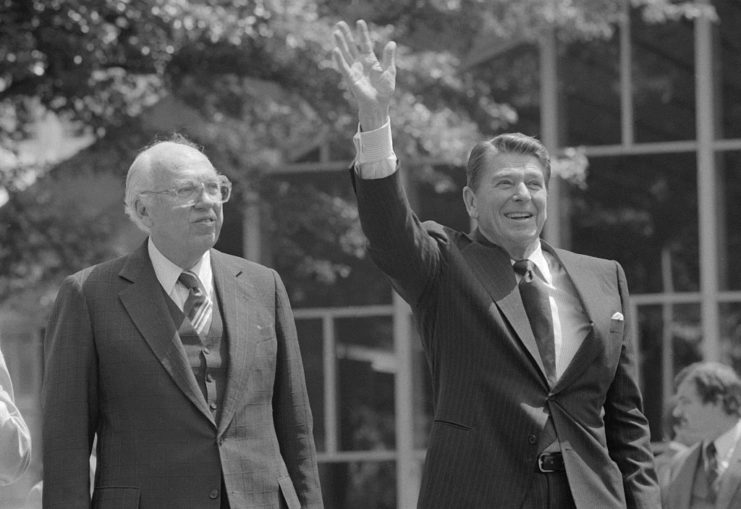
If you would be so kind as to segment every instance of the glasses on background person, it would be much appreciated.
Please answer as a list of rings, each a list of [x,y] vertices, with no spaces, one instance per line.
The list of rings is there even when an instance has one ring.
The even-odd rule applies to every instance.
[[[140,194],[168,194],[183,205],[192,205],[196,203],[201,195],[202,190],[210,198],[220,203],[224,203],[228,201],[231,195],[232,185],[228,178],[223,175],[219,175],[216,179],[197,182],[194,181],[186,182],[170,188],[159,190],[152,190],[140,191]]]

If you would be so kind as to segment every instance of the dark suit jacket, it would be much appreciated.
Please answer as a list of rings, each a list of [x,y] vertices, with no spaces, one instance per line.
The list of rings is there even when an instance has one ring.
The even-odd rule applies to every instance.
[[[636,379],[635,355],[628,324],[628,292],[623,271],[617,263],[544,247],[566,267],[592,323],[592,330],[555,386],[550,388],[543,372],[543,366],[521,299],[509,256],[504,250],[484,240],[480,234],[472,236],[432,223],[420,224],[407,202],[397,174],[378,180],[354,179],[363,229],[369,241],[370,254],[412,308],[421,335],[432,378],[434,416],[419,497],[420,508],[520,508],[535,473],[537,453],[549,441],[542,436],[549,413],[559,437],[572,494],[579,509],[632,508],[656,509],[661,502],[653,467],[648,428]],[[624,314],[625,320],[611,318],[617,312]]]
[[[670,482],[662,493],[664,502],[663,509],[691,509],[691,503],[694,478],[698,468],[704,468],[704,464],[701,458],[701,454],[703,443],[699,442],[688,449],[677,454],[672,460],[670,467]],[[728,466],[719,479],[718,492],[714,509],[734,509],[741,508],[741,444],[737,444]]]
[[[268,268],[213,250],[211,256],[215,285],[228,338],[229,362],[221,419],[217,425],[196,382],[150,260],[145,243],[133,254],[83,270],[65,279],[58,294],[45,339],[46,372],[43,392],[44,444],[44,508],[89,508],[88,458],[95,433],[98,437],[93,508],[168,508],[219,507],[222,474],[232,508],[322,508],[310,410],[294,322],[286,292],[278,275]]]

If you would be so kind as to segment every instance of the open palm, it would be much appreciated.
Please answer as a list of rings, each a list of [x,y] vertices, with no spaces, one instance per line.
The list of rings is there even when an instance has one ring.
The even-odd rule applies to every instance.
[[[395,89],[396,68],[395,63],[395,42],[388,42],[384,48],[382,61],[378,60],[373,50],[366,23],[361,20],[357,22],[358,41],[357,42],[346,22],[338,23],[334,32],[336,47],[333,53],[334,59],[339,71],[343,74],[345,81],[356,99],[361,112],[382,114],[384,118]]]

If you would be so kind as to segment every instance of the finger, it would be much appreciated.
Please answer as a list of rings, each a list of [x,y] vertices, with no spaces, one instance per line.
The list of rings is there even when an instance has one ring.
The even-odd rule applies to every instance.
[[[359,40],[358,45],[360,50],[362,54],[373,54],[373,45],[371,41],[367,25],[365,21],[361,19],[356,22],[356,26]]]
[[[353,62],[355,60],[347,43],[347,41],[343,33],[339,30],[335,30],[333,33],[335,44],[335,49],[339,51],[340,55],[344,60],[347,63]]]
[[[352,31],[347,23],[343,21],[341,21],[336,24],[336,31],[338,31],[344,42],[344,46],[347,51],[347,55],[349,55],[348,61],[354,60],[357,56],[358,52]]]
[[[352,81],[350,79],[351,68],[350,66],[344,57],[341,50],[339,48],[335,48],[332,52],[333,60],[338,70],[345,78],[348,82]]]
[[[394,41],[389,41],[385,46],[383,51],[382,62],[382,67],[383,71],[390,70],[395,73],[396,68],[395,63],[395,57],[396,45]]]

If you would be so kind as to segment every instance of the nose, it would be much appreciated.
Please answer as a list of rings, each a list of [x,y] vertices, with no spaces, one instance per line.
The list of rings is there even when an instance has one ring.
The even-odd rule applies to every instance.
[[[681,410],[678,405],[674,407],[672,411],[672,415],[677,418],[678,418],[682,417],[682,413]]]
[[[525,200],[529,200],[531,198],[529,190],[527,186],[524,182],[518,182],[514,187],[514,192],[513,199],[517,201]]]
[[[205,182],[201,182],[195,200],[196,205],[205,204],[203,205],[208,205],[220,203],[219,196],[216,194],[209,192]]]

